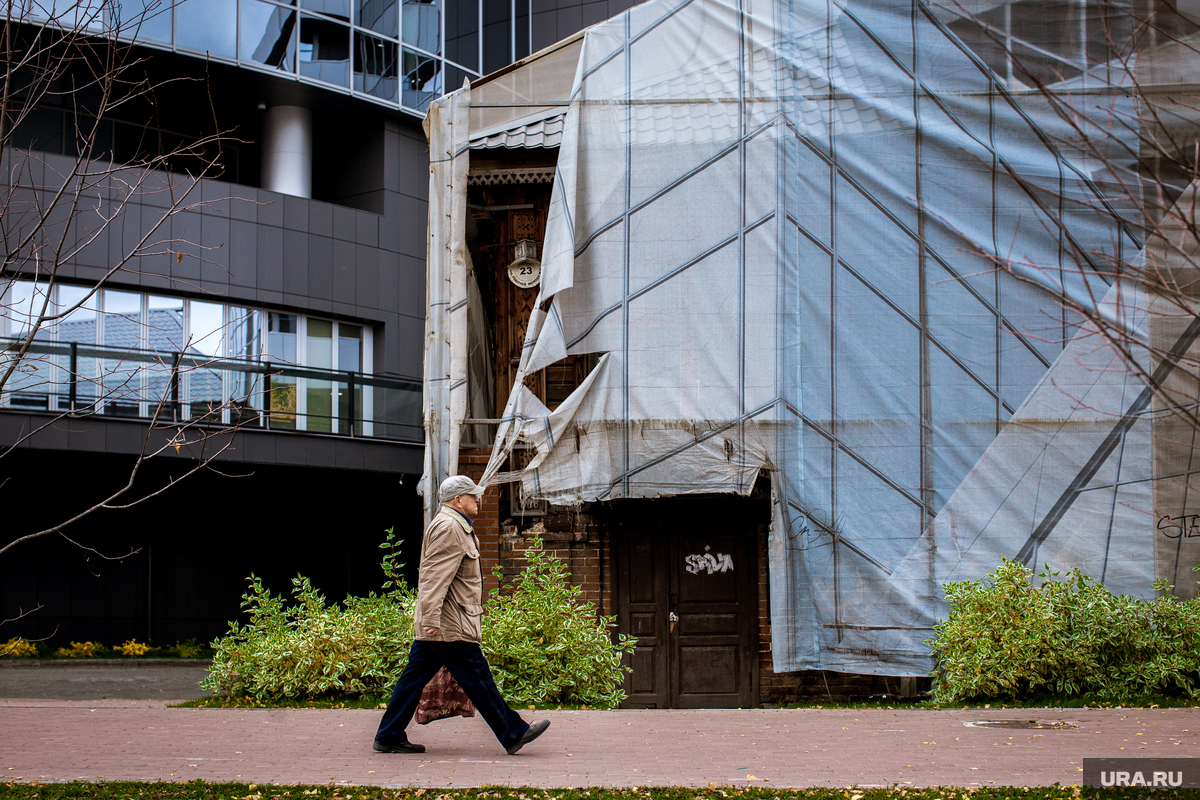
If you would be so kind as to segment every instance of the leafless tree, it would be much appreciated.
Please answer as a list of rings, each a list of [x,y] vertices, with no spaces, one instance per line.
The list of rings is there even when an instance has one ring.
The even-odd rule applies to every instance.
[[[141,448],[118,488],[101,491],[52,524],[25,531],[7,530],[0,556],[31,540],[64,532],[72,524],[103,509],[128,508],[166,491],[178,478],[150,490],[136,483],[146,461],[164,456],[189,458],[183,477],[208,468],[229,447],[238,425],[246,420],[253,373],[238,382],[239,396],[223,391],[201,406],[179,402],[179,381],[213,380],[227,364],[204,355],[189,342],[176,343],[174,356],[135,347],[128,350],[61,344],[50,334],[95,311],[97,300],[108,285],[133,282],[146,263],[205,258],[205,248],[172,233],[171,217],[203,207],[198,182],[221,172],[222,146],[232,138],[213,124],[211,133],[184,140],[166,135],[144,119],[134,144],[117,153],[112,134],[114,117],[129,123],[130,109],[149,106],[177,79],[153,80],[143,50],[132,44],[141,27],[169,8],[169,1],[148,3],[130,18],[114,0],[7,0],[0,39],[4,60],[0,89],[0,233],[4,245],[0,270],[0,315],[9,318],[14,336],[0,340],[0,404],[12,408],[14,399],[33,397],[43,403],[18,436],[0,449],[0,503],[18,502],[2,496],[13,454],[64,421],[111,412],[124,406],[146,422]],[[91,270],[68,296],[53,289],[77,278],[81,257],[98,249],[105,250],[104,268]],[[48,113],[62,124],[62,142],[57,153],[35,140]]]
[[[1141,388],[1124,395],[1120,407],[1095,408],[1083,397],[1069,397],[1076,407],[1115,420],[1106,444],[1114,444],[1139,420],[1151,420],[1155,559],[1186,565],[1200,562],[1200,517],[1194,497],[1196,441],[1200,428],[1200,232],[1196,217],[1200,172],[1200,5],[1187,0],[1089,0],[1085,3],[1014,3],[983,0],[949,0],[942,8],[952,27],[992,70],[1007,108],[1032,109],[1051,123],[1044,145],[1057,155],[1064,180],[1029,175],[1000,162],[998,176],[1023,192],[1037,210],[1019,222],[1060,243],[1054,254],[1031,255],[1000,243],[991,252],[978,247],[974,254],[1002,272],[1050,291],[1061,307],[1059,345],[1075,340],[1077,361],[1067,368],[1103,369]],[[1107,459],[1102,446],[1079,476],[1091,480]],[[1176,586],[1175,594],[1194,597],[1196,586]]]
[[[1179,12],[1173,0],[1093,0],[1080,4],[977,3],[952,1],[958,31],[986,54],[1013,103],[1035,104],[1054,119],[1061,138],[1050,143],[1065,159],[1069,180],[1084,190],[1064,191],[1001,163],[1002,174],[1034,200],[1041,214],[1021,221],[1021,225],[1042,227],[1060,239],[1063,257],[1050,264],[1004,247],[976,253],[1015,278],[1052,290],[1065,311],[1066,337],[1082,331],[1109,349],[1146,387],[1157,408],[1191,428],[1200,429],[1200,349],[1195,346],[1200,329],[1200,274],[1197,270],[1196,190],[1200,167],[1200,93],[1194,88],[1200,73],[1200,21]],[[1101,247],[1087,246],[1072,235],[1082,220],[1111,232]]]

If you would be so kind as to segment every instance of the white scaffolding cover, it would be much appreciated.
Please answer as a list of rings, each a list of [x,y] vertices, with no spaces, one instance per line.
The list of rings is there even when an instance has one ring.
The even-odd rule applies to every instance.
[[[1062,309],[1060,291],[1120,320],[1130,335],[1146,337],[1155,301],[1111,278],[1114,264],[1143,258],[1141,234],[1111,205],[1138,149],[1138,108],[1125,71],[1082,46],[1078,62],[1054,52],[1038,67],[1072,98],[1073,116],[1055,112],[1028,74],[996,60],[983,26],[962,26],[963,12],[911,0],[652,0],[587,31],[578,52],[543,252],[543,280],[522,358],[521,377],[575,353],[600,356],[586,382],[552,414],[517,379],[489,472],[519,440],[536,445],[534,463],[517,476],[528,493],[559,503],[709,492],[749,492],[761,469],[771,475],[774,503],[769,549],[773,661],[776,672],[812,668],[891,674],[927,674],[932,626],[945,612],[941,582],[983,576],[1005,556],[1058,570],[1078,566],[1116,591],[1150,597],[1155,576],[1180,578],[1196,560],[1193,547],[1155,539],[1158,519],[1189,514],[1190,460],[1166,465],[1181,493],[1157,490],[1149,392],[1094,332]],[[1085,17],[1072,23],[1114,42],[1113,30]],[[1051,15],[1039,23],[1052,30],[1066,5],[1031,4]],[[1175,349],[1191,349],[1196,331],[1182,329]],[[450,266],[431,253],[431,279]],[[553,114],[562,113],[562,97],[542,100]],[[468,97],[441,100],[448,112]]]

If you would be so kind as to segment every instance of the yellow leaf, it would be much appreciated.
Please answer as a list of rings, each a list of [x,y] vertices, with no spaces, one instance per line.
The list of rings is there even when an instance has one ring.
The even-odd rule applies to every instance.
[[[182,252],[178,252],[180,253],[177,253],[177,263],[181,263],[182,261],[183,256]]]

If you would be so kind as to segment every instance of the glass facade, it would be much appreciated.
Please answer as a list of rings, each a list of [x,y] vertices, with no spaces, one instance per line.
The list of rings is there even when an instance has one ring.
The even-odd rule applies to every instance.
[[[14,281],[0,302],[0,369],[40,316],[67,312],[60,320],[40,327],[31,350],[0,394],[0,409],[103,415],[171,421],[200,420],[206,423],[409,440],[421,439],[420,382],[381,378],[362,371],[372,362],[372,330],[363,325],[200,300],[66,285],[50,287],[30,281]]]
[[[448,88],[457,89],[465,78],[474,78],[508,65],[530,53],[531,0],[293,0],[289,3],[266,0],[188,0],[165,6],[144,0],[135,0],[118,7],[114,24],[120,24],[120,36],[154,46],[232,61],[245,66],[276,72],[392,106],[423,113],[430,102]]]

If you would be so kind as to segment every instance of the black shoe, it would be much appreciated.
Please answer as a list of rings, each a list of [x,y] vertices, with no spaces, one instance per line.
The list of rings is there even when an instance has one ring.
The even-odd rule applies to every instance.
[[[426,748],[422,745],[405,741],[392,745],[383,743],[376,739],[373,744],[373,748],[376,752],[387,753],[424,753]]]
[[[523,746],[533,741],[541,735],[550,725],[550,720],[542,720],[542,721],[531,724],[525,733],[512,745],[505,750],[510,755],[516,754]]]

